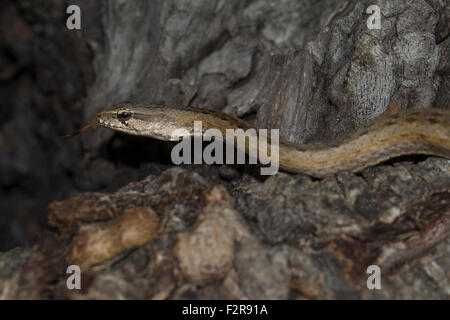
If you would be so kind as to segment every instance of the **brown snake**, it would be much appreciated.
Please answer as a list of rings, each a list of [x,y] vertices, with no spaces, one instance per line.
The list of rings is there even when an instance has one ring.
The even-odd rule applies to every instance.
[[[279,167],[286,171],[296,173],[304,173],[315,177],[322,178],[343,171],[350,171],[357,172],[367,167],[401,155],[421,154],[432,155],[450,159],[450,111],[438,109],[424,109],[403,111],[390,115],[381,116],[373,124],[366,128],[358,131],[347,139],[338,144],[330,145],[323,144],[313,145],[303,145],[283,141],[279,141]],[[165,141],[173,140],[172,133],[177,129],[186,129],[190,136],[194,135],[193,130],[194,121],[202,121],[203,131],[213,128],[220,130],[225,138],[225,130],[241,128],[245,130],[253,127],[239,118],[220,112],[196,108],[187,108],[179,109],[150,105],[122,104],[96,114],[97,123],[106,127],[129,134],[150,137]],[[247,143],[244,151],[248,153],[249,144]]]

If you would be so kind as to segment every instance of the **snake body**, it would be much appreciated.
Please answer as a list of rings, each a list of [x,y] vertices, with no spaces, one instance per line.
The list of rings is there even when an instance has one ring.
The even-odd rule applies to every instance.
[[[356,172],[394,157],[405,155],[420,154],[432,155],[450,159],[450,111],[438,109],[422,109],[401,111],[397,113],[380,117],[368,127],[357,131],[347,139],[339,143],[331,144],[304,145],[283,141],[279,141],[279,165],[281,169],[294,173],[301,173],[320,178],[326,177],[342,171],[349,171]],[[165,141],[174,140],[172,134],[175,130],[184,129],[190,136],[194,136],[194,121],[202,121],[203,132],[212,128],[218,129],[226,138],[226,129],[241,129],[246,130],[253,128],[250,124],[236,117],[220,112],[197,108],[173,108],[151,105],[120,104],[97,114],[97,123],[106,127],[129,134],[150,137]],[[249,153],[251,145],[246,142],[244,151]],[[270,138],[267,146],[270,152]]]

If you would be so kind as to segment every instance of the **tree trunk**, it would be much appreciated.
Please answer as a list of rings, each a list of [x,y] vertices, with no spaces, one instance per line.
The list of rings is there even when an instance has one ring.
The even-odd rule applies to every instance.
[[[279,128],[282,139],[298,143],[322,143],[345,137],[382,114],[403,109],[450,108],[450,69],[449,9],[442,0],[335,1],[331,0],[226,0],[46,1],[41,5],[27,0],[4,1],[1,14],[0,82],[2,107],[0,111],[0,212],[0,298],[50,298],[227,299],[307,299],[450,298],[450,164],[448,160],[421,156],[403,158],[363,170],[362,174],[342,173],[320,180],[301,174],[279,173],[268,178],[260,176],[253,166],[173,165],[170,160],[171,144],[147,138],[130,137],[99,126],[71,139],[62,137],[94,119],[97,112],[123,101],[209,108],[236,115],[261,128]],[[82,290],[67,290],[67,266],[75,264],[82,269]],[[66,7],[73,3],[81,8],[81,30],[66,29]],[[368,29],[369,5],[377,5],[381,11],[381,29]],[[370,289],[371,277],[374,264],[381,272],[381,290]]]

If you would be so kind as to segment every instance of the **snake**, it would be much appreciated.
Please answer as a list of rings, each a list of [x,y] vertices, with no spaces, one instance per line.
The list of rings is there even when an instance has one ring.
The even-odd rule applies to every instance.
[[[368,167],[376,165],[399,156],[422,154],[450,159],[450,110],[427,108],[425,109],[402,110],[392,114],[381,115],[369,125],[356,131],[345,139],[332,143],[310,144],[299,144],[280,139],[278,146],[279,155],[278,159],[280,169],[290,173],[302,173],[317,178],[324,178],[344,171],[359,172]],[[174,138],[173,131],[183,129],[190,136],[195,136],[194,121],[202,121],[202,133],[209,129],[216,129],[221,132],[226,140],[226,129],[238,129],[247,130],[255,127],[240,118],[218,111],[193,107],[185,108],[169,107],[160,105],[146,104],[121,103],[97,113],[94,123],[127,134],[152,138],[167,141],[179,140]],[[249,143],[245,143],[242,150],[248,154],[253,146]],[[269,153],[272,146],[267,141]],[[224,141],[232,144],[236,141]]]

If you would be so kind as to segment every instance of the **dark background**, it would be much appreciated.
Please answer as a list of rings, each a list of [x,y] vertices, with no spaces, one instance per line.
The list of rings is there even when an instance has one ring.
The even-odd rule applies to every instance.
[[[0,251],[28,244],[37,236],[42,227],[47,227],[47,204],[51,201],[63,199],[80,192],[114,190],[127,182],[143,177],[154,170],[140,164],[148,161],[167,162],[165,147],[157,142],[120,135],[111,140],[100,143],[95,150],[89,150],[79,137],[65,138],[66,134],[71,133],[85,124],[84,112],[87,93],[95,78],[93,67],[93,49],[79,31],[69,31],[66,27],[66,8],[68,3],[64,1],[14,1],[2,1],[0,16],[0,208]],[[83,25],[88,24],[86,12],[92,12],[96,18],[95,10],[101,3],[83,5]],[[85,138],[90,139],[93,134],[88,132]]]
[[[52,200],[61,199],[79,188],[75,180],[80,163],[83,159],[83,153],[79,141],[70,141],[61,137],[82,122],[82,101],[86,94],[87,87],[94,79],[94,73],[90,66],[92,59],[92,53],[86,45],[73,34],[63,29],[65,9],[62,1],[7,1],[2,1],[1,7],[0,76],[1,117],[0,124],[0,214],[0,251],[27,244],[38,233],[38,227],[45,224],[46,205]]]

